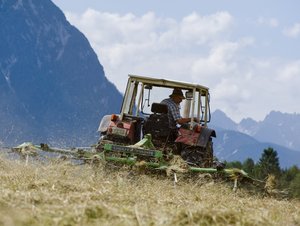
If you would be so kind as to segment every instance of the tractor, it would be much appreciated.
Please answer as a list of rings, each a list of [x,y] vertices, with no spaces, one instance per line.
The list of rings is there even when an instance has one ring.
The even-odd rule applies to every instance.
[[[206,127],[211,118],[210,109],[210,95],[207,87],[198,84],[134,75],[129,75],[120,113],[116,114],[106,115],[101,120],[98,130],[100,134],[100,138],[96,146],[97,151],[105,153],[105,158],[117,161],[126,162],[146,161],[149,165],[159,166],[167,161],[175,155],[179,155],[188,165],[196,167],[209,168],[214,166],[213,146],[212,137],[216,137],[215,131]],[[191,117],[191,122],[182,125],[174,130],[170,128],[168,112],[168,106],[161,103],[175,88],[180,89],[184,92],[185,97],[181,111],[182,117]]]

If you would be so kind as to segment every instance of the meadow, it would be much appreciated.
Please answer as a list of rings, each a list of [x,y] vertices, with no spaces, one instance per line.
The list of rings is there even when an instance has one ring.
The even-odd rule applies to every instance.
[[[178,183],[174,184],[173,178],[162,175],[137,173],[126,168],[116,169],[107,168],[102,164],[78,164],[65,160],[56,159],[45,161],[38,161],[34,159],[7,159],[3,153],[0,157],[0,226],[20,225],[25,226],[46,225],[62,225],[66,226],[83,225],[215,225],[300,225],[300,201],[295,199],[280,199],[257,193],[250,192],[244,187],[239,189],[235,192],[232,191],[232,184],[224,181],[218,181],[199,176],[189,180],[181,178],[178,174]]]

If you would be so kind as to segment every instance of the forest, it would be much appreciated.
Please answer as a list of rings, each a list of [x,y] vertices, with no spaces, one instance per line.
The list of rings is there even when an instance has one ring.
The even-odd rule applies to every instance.
[[[264,149],[260,158],[256,164],[253,159],[249,158],[243,162],[237,161],[229,162],[225,162],[227,168],[237,168],[242,169],[250,175],[248,176],[262,180],[266,180],[268,176],[273,175],[276,179],[276,187],[281,190],[286,191],[286,192],[290,198],[300,198],[300,171],[299,167],[295,165],[289,168],[283,169],[280,166],[280,162],[277,151],[271,147],[267,147],[269,148]]]

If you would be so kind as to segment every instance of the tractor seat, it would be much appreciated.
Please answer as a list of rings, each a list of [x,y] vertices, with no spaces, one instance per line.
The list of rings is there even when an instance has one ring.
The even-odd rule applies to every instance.
[[[168,111],[168,106],[164,104],[157,103],[153,103],[151,107],[151,111],[153,112],[146,121],[144,125],[144,134],[150,133],[154,139],[159,138],[166,138],[169,136],[170,132],[169,124]]]
[[[155,113],[163,114],[167,114],[168,112],[168,106],[164,104],[158,103],[152,103],[151,109],[151,113],[152,111],[155,115]]]

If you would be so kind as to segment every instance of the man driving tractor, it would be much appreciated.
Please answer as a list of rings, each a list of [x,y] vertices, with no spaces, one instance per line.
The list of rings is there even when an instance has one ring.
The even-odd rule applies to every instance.
[[[181,124],[187,123],[191,121],[191,118],[185,118],[181,117],[180,110],[180,104],[185,97],[184,96],[182,90],[178,88],[174,88],[174,89],[171,95],[169,95],[169,98],[165,99],[160,103],[165,104],[168,106],[168,111],[169,125],[171,129],[176,129],[177,127],[176,125],[178,124],[183,125]],[[194,121],[196,121],[196,118],[194,118]]]

